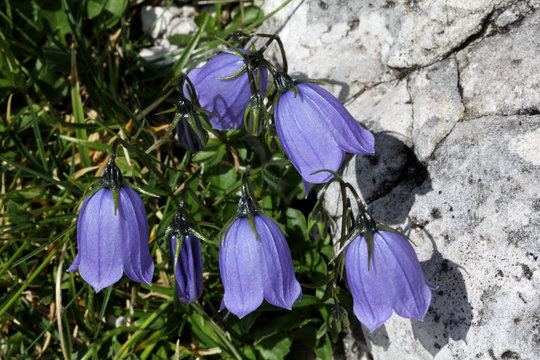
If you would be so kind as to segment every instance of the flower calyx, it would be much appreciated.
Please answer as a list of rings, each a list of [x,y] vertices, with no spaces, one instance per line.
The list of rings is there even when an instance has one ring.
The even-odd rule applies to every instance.
[[[281,72],[279,72],[275,74],[274,82],[277,89],[279,93],[283,93],[289,90],[293,89],[295,92],[295,97],[297,92],[295,82],[287,73]]]
[[[184,200],[181,200],[178,209],[177,213],[173,217],[173,219],[170,228],[168,229],[168,233],[174,235],[178,238],[182,238],[190,234],[191,224],[186,213],[184,209]]]
[[[247,217],[249,218],[262,213],[261,209],[257,205],[254,199],[249,193],[247,182],[247,172],[243,175],[242,186],[242,194],[239,201],[238,205],[238,209],[235,215],[235,218],[243,217]]]
[[[119,141],[115,141],[112,146],[112,148],[107,165],[106,166],[100,184],[102,188],[110,189],[113,191],[120,189],[123,185],[123,178],[120,170],[115,163],[116,155],[116,148]]]

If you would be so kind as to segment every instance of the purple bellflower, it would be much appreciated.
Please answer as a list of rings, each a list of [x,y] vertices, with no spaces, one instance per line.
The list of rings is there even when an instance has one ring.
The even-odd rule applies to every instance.
[[[325,183],[333,177],[332,173],[326,172],[312,173],[324,169],[337,171],[341,165],[344,151],[351,153],[364,154],[374,154],[374,139],[373,134],[361,126],[334,96],[322,88],[310,82],[295,82],[287,74],[277,73],[275,80],[277,89],[282,93],[276,103],[274,110],[274,116],[278,138],[285,153],[302,177],[305,183]]]
[[[240,318],[245,316],[258,308],[264,299],[273,305],[287,309],[291,309],[294,302],[301,298],[301,287],[295,276],[291,255],[285,238],[280,228],[275,222],[261,214],[254,201],[249,195],[244,181],[243,192],[235,219],[225,231],[221,241],[219,253],[219,263],[222,282],[225,290],[221,308],[226,308]]]
[[[147,216],[143,202],[134,190],[123,185],[123,179],[119,169],[115,164],[116,153],[114,145],[101,182],[101,188],[84,200],[78,219],[77,228],[77,235],[78,253],[68,271],[74,271],[78,270],[83,279],[94,288],[96,292],[117,282],[122,277],[123,271],[132,280],[142,283],[151,284],[154,268],[154,264],[149,251]]]
[[[199,238],[191,233],[191,228],[183,208],[183,200],[180,204],[178,213],[174,215],[171,227],[167,232],[169,235],[169,243],[171,258],[173,264],[173,268],[176,267],[175,276],[175,280],[177,293],[180,300],[185,303],[193,303],[201,296],[203,288],[203,278],[202,273],[203,271],[201,247]],[[177,239],[183,239],[182,244],[177,244]],[[177,257],[176,254],[178,250],[177,246],[181,247]]]
[[[213,128],[220,130],[229,130],[238,128],[243,126],[244,115],[252,94],[247,73],[244,59],[240,56],[226,52],[222,52],[209,60],[204,66],[191,70],[188,76],[194,86],[197,93],[199,102],[202,108],[219,116],[209,116],[209,120]],[[268,77],[266,68],[254,66],[254,78],[260,78],[258,85],[261,93],[266,92],[267,78]],[[245,53],[249,52],[245,50],[239,50]]]
[[[175,117],[179,117],[178,122],[176,127],[177,135],[181,145],[187,150],[191,151],[192,153],[196,153],[204,148],[208,140],[208,135],[202,126],[198,113],[194,110],[193,105],[188,99],[181,99],[178,103],[176,109]]]
[[[436,288],[425,279],[417,257],[409,241],[404,237],[394,232],[376,230],[371,234],[372,240],[372,249],[371,256],[368,255],[368,242],[365,236],[359,235],[347,246],[345,256],[345,266],[348,285],[353,297],[354,307],[354,313],[359,320],[363,324],[372,332],[386,321],[394,311],[400,316],[422,320],[428,309],[431,299],[431,290]]]
[[[208,134],[202,125],[201,118],[205,118],[204,114],[200,113],[200,106],[195,88],[187,76],[183,74],[180,79],[180,87],[182,88],[186,87],[192,98],[187,97],[184,91],[180,91],[180,98],[177,104],[173,124],[177,123],[176,127],[178,139],[179,139],[180,143],[185,149],[195,153],[203,149],[208,141]]]

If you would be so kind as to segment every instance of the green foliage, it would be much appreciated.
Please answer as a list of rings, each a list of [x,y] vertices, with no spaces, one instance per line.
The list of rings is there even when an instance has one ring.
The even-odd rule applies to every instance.
[[[236,13],[229,22],[222,21],[221,12],[240,6],[236,3],[215,4],[215,16],[202,11],[195,20],[199,30],[194,34],[175,35],[168,40],[182,48],[170,67],[156,67],[139,56],[139,51],[151,42],[136,25],[143,3],[111,0],[5,0],[0,7],[0,181],[0,358],[129,359],[212,358],[269,359],[298,358],[312,353],[325,360],[332,357],[333,323],[345,323],[334,311],[334,298],[330,296],[333,265],[328,265],[333,253],[325,219],[309,214],[314,202],[305,198],[301,177],[275,146],[268,146],[264,136],[252,137],[243,130],[225,132],[209,140],[205,149],[194,155],[180,148],[173,132],[166,132],[173,116],[168,111],[176,102],[175,78],[195,65],[192,57],[205,55],[233,30],[253,28],[270,15],[251,5]],[[131,145],[124,151],[119,148],[117,164],[127,182],[140,192],[148,213],[151,252],[156,264],[152,286],[138,284],[123,277],[120,282],[97,294],[75,273],[65,271],[76,255],[76,224],[79,207],[98,182],[114,139],[120,137]],[[266,213],[282,225],[289,242],[299,281],[304,285],[302,300],[294,305],[293,311],[282,310],[267,304],[240,320],[230,313],[217,311],[224,291],[219,278],[218,255],[219,232],[235,212],[240,193],[242,169],[250,169],[254,195]],[[203,297],[193,305],[181,304],[174,294],[172,271],[166,239],[161,238],[176,211],[181,189],[191,189],[185,199],[185,208],[206,241],[203,246],[205,276]]]

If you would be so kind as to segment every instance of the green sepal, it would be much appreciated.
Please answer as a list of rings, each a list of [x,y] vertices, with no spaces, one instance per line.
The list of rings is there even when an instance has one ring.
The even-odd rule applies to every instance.
[[[250,99],[246,108],[244,115],[244,122],[245,128],[247,132],[254,136],[259,136],[263,132],[265,123],[266,115],[266,108],[260,95],[255,93]]]
[[[220,246],[222,246],[224,242],[224,239],[227,233],[234,222],[234,221],[238,218],[234,217],[226,223],[219,236],[220,240]]]
[[[95,181],[89,185],[83,194],[83,200],[89,197],[98,191],[102,189],[103,188],[99,185],[99,181]]]
[[[254,232],[256,241],[258,241],[258,235],[255,226],[254,219],[254,215],[249,215],[247,218],[249,224],[253,232]]]
[[[161,191],[158,193],[153,193],[148,191],[139,186],[130,183],[124,182],[124,186],[127,186],[145,195],[147,195],[155,198],[159,198],[167,195],[167,193],[163,191]],[[156,190],[158,189],[153,189]]]
[[[315,79],[303,79],[298,81],[299,82],[304,82],[316,84],[331,85],[329,82],[321,80]]]
[[[202,127],[202,123],[197,123],[197,122],[193,113],[191,113],[186,115],[188,124],[189,124],[191,128],[199,139],[203,145],[203,149],[206,145],[208,141],[208,136],[206,132],[204,132],[204,128]]]
[[[378,231],[385,231],[394,233],[401,236],[405,238],[412,244],[415,246],[417,246],[414,242],[410,237],[403,233],[391,227],[386,223],[380,220],[377,220],[376,225]]]
[[[184,237],[182,236],[175,236],[176,238],[176,242],[174,258],[173,265],[173,274],[176,276],[176,272],[179,255],[180,250],[184,240]],[[179,240],[179,237],[181,237],[181,240]],[[175,279],[175,284],[176,282],[176,278]]]
[[[197,237],[203,241],[213,244],[215,244],[219,245],[219,243],[215,243],[217,242],[211,240],[205,236],[203,235],[198,231],[192,228],[190,228],[189,231],[191,234]]]
[[[239,76],[246,71],[246,67],[247,68],[245,64],[243,64],[239,69],[238,71],[233,74],[229,76],[223,77],[217,77],[217,79],[222,80],[230,80],[235,78]]]
[[[368,252],[368,271],[370,271],[370,263],[373,251],[373,233],[369,230],[363,235],[367,244]]]
[[[313,175],[322,172],[328,172],[332,174],[332,175],[338,179],[343,181],[341,175],[334,171],[329,169],[322,169],[318,170],[309,174],[309,175]]]
[[[112,197],[113,195],[114,207],[114,213],[116,217],[118,205],[119,194],[120,188],[113,188],[115,189],[111,189]]]
[[[298,89],[296,85],[293,85],[292,88],[288,89],[291,90],[295,91],[294,92],[294,97],[296,98],[298,94]]]

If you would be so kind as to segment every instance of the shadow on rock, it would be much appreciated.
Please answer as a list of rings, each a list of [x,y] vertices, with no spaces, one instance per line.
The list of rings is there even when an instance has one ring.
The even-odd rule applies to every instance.
[[[424,348],[434,356],[448,343],[449,339],[458,340],[465,340],[472,321],[472,309],[469,303],[464,279],[457,264],[444,258],[437,248],[432,236],[424,230],[425,234],[429,237],[433,245],[433,253],[431,259],[421,263],[425,277],[439,289],[434,290],[430,307],[423,322],[411,319],[414,337],[420,341]]]
[[[367,156],[355,156],[356,180],[364,198],[374,216],[390,224],[403,224],[407,218],[416,196],[424,194],[432,190],[431,181],[427,168],[419,161],[414,153],[405,143],[389,132],[380,132],[375,134],[375,154]]]

